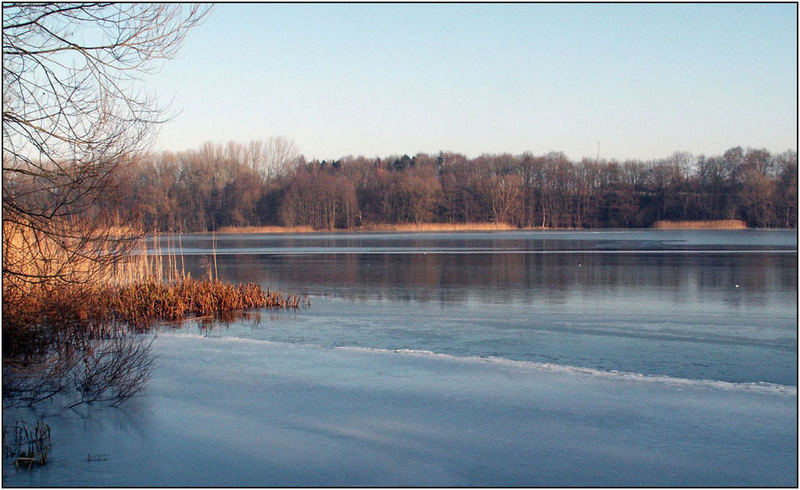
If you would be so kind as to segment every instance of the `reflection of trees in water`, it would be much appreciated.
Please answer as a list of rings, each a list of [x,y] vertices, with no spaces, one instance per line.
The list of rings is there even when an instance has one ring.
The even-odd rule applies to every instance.
[[[724,292],[723,300],[728,304],[749,306],[766,304],[767,300],[765,294],[741,294],[742,290],[751,293],[764,293],[776,290],[792,290],[797,291],[797,256],[793,254],[747,254],[749,255],[717,256],[711,256],[707,258],[709,264],[697,271],[697,289],[700,294],[720,290]]]
[[[155,328],[160,330],[183,329],[208,334],[215,330],[224,330],[234,324],[240,324],[259,329],[263,320],[275,321],[294,314],[294,312],[223,311],[217,315],[191,318],[162,323],[145,333],[134,333],[129,326],[113,322],[90,323],[66,328],[62,326],[50,328],[42,327],[24,342],[4,342],[3,375],[3,407],[8,408],[28,406],[44,412],[59,412],[85,404],[104,401],[116,406],[140,392],[145,386],[152,372],[153,357],[151,352]]]
[[[295,317],[297,313],[295,310],[277,310],[269,309],[257,310],[242,310],[224,311],[211,316],[187,318],[169,322],[165,322],[158,327],[160,331],[180,330],[191,331],[196,331],[203,334],[211,334],[215,331],[224,331],[235,325],[243,325],[253,329],[257,329],[263,326],[262,322],[272,322]]]
[[[224,280],[260,283],[267,287],[297,291],[301,294],[324,295],[356,300],[376,299],[380,300],[507,303],[512,302],[535,302],[564,303],[569,294],[600,298],[625,293],[633,290],[661,292],[677,304],[704,295],[722,295],[725,302],[759,305],[767,302],[765,292],[795,288],[797,277],[797,256],[790,254],[754,253],[750,254],[618,253],[574,253],[424,253],[276,255],[224,255],[219,257],[220,275]],[[748,295],[741,295],[742,287]]]
[[[93,402],[108,402],[117,406],[143,389],[152,372],[151,346],[154,339],[153,335],[132,333],[127,325],[120,325],[110,322],[99,325],[92,325],[84,327],[43,329],[34,341],[21,346],[4,346],[3,373],[3,406],[7,408],[16,406],[47,407],[60,411]]]

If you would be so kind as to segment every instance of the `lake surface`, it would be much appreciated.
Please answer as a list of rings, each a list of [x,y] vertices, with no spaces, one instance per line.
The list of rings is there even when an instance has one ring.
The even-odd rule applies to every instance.
[[[159,236],[148,249],[172,254],[196,278],[215,268],[222,280],[260,283],[261,287],[307,296],[311,306],[295,311],[258,311],[230,322],[186,321],[181,328],[162,327],[153,345],[154,372],[145,390],[118,409],[95,405],[47,419],[54,437],[49,463],[34,471],[16,471],[7,459],[3,467],[4,486],[797,486],[797,234],[792,231],[649,231],[252,235]],[[4,426],[36,415],[26,409],[3,410]]]
[[[187,236],[181,236],[184,265],[195,277],[202,276],[212,250],[216,249],[218,274],[222,280],[258,283],[265,288],[309,296],[312,307],[293,314],[266,315],[256,327],[240,322],[210,334],[336,347],[421,350],[457,356],[488,357],[682,378],[797,385],[797,244],[795,231],[742,231],[664,231],[538,232],[268,235]],[[176,237],[160,237],[160,249],[165,253],[177,249]]]

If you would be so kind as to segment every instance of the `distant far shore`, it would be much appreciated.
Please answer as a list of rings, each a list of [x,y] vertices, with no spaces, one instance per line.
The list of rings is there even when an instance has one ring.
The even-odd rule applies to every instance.
[[[730,219],[732,220],[718,220],[696,221],[656,221],[651,228],[659,229],[680,230],[678,229],[695,230],[701,230],[705,229],[718,230],[734,230],[747,229],[745,222],[741,220]]]
[[[528,230],[589,230],[582,228],[520,227],[506,223],[399,223],[395,224],[366,224],[360,227],[328,230],[320,229],[315,229],[309,226],[295,226],[291,227],[279,226],[262,226],[222,227],[215,231],[218,233],[233,234],[285,234],[308,233],[355,232],[363,231],[370,232],[439,232],[468,231],[505,231]],[[711,220],[709,221],[656,221],[650,229],[669,230],[743,230],[748,228],[742,220]],[[597,228],[591,228],[595,231],[603,229]]]
[[[533,228],[522,228],[506,223],[398,223],[396,224],[365,224],[359,227],[335,229],[315,229],[309,226],[281,227],[283,226],[222,227],[216,232],[223,233],[301,233],[324,232],[352,232],[356,231],[383,232],[426,232],[449,231],[504,231],[526,229],[546,229],[541,227]]]

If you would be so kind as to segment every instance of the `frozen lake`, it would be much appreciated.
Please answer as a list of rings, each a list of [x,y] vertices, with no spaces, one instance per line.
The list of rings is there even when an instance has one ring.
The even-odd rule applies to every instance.
[[[154,344],[157,367],[145,393],[118,409],[100,408],[50,419],[54,443],[50,464],[33,472],[18,472],[4,464],[4,485],[101,486],[429,485],[440,486],[500,485],[795,486],[797,482],[797,250],[795,231],[683,231],[523,232],[412,234],[216,235],[219,277],[310,296],[312,307],[296,312],[262,312],[259,321],[243,320],[202,329],[188,321],[181,330],[163,330]],[[185,265],[198,277],[212,246],[210,235],[181,236]],[[4,423],[11,423],[25,412],[4,411]],[[178,244],[176,237],[160,237],[162,249]],[[87,454],[107,456],[104,461],[87,462]]]

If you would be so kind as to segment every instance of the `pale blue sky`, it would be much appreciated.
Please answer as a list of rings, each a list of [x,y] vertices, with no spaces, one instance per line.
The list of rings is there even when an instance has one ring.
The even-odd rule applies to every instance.
[[[167,62],[161,73],[148,79],[148,85],[182,113],[163,127],[155,149],[181,150],[198,147],[204,142],[246,141],[280,135],[291,138],[307,158],[333,159],[346,155],[384,156],[405,153],[455,151],[474,157],[482,153],[564,151],[570,158],[595,157],[599,140],[601,158],[661,158],[678,151],[717,156],[732,146],[766,148],[775,153],[797,148],[797,13],[795,4],[285,4],[218,4],[204,23],[189,33],[177,59]]]

